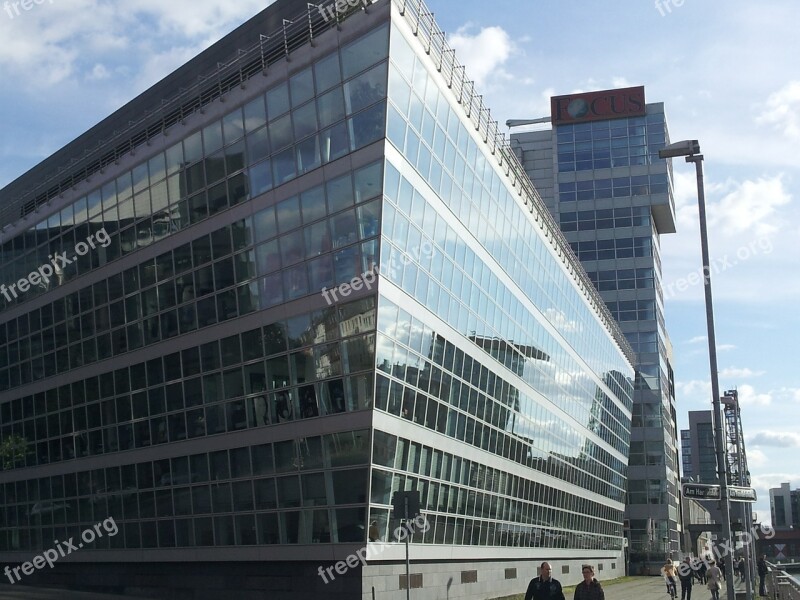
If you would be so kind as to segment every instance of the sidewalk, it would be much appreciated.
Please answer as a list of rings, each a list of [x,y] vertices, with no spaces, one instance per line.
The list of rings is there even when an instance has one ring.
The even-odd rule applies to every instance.
[[[611,600],[670,600],[663,577],[657,576],[642,576],[620,583],[611,582],[604,588],[606,599]],[[711,593],[704,584],[695,582],[692,588],[692,600],[710,600]],[[725,585],[723,584],[720,594],[720,600],[724,600],[727,598]],[[735,586],[736,592],[744,593],[745,589],[744,584]],[[680,598],[681,591],[679,583],[677,587],[678,598]]]
[[[638,576],[627,578],[618,584],[613,581],[607,582],[599,581],[603,584],[606,600],[670,600],[663,577],[657,576]],[[711,594],[704,584],[695,583],[692,589],[692,600],[710,600]],[[720,600],[727,600],[724,583],[720,593]],[[744,584],[734,586],[736,591],[743,594],[745,590]],[[571,600],[573,596],[571,587],[565,594],[567,600]],[[680,598],[680,584],[677,588],[678,598]],[[524,599],[524,593],[517,598]]]
[[[27,586],[0,584],[0,600],[137,600],[138,597],[73,591],[66,591],[59,589],[35,588]],[[659,576],[642,576],[627,579],[621,583],[603,582],[606,600],[669,600],[663,578]],[[694,584],[692,600],[710,600],[710,593],[703,584]],[[724,585],[719,595],[721,600],[727,600]],[[737,592],[744,592],[744,584],[735,586]],[[571,600],[572,592],[566,594],[567,600]],[[680,596],[680,586],[677,592]],[[524,598],[524,593],[519,598]]]

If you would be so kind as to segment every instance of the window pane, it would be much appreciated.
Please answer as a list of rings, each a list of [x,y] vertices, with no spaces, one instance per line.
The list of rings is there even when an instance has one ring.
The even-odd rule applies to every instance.
[[[348,115],[358,111],[380,100],[386,96],[387,63],[383,63],[346,83],[344,87],[345,101],[346,110]]]
[[[309,68],[293,76],[290,80],[291,101],[293,107],[297,107],[313,97],[314,93],[314,82],[311,68]]]
[[[341,74],[338,53],[334,53],[321,60],[314,65],[316,84],[318,92],[326,90],[337,84],[341,81]]]
[[[284,83],[274,88],[273,88],[266,93],[268,119],[271,120],[284,113],[290,109],[289,100],[288,85]]]
[[[343,77],[346,79],[362,71],[369,66],[378,62],[386,57],[388,52],[388,26],[382,26],[341,49]]]
[[[342,91],[342,87],[338,87],[321,96],[317,100],[318,115],[320,127],[326,127],[343,119],[345,115]]]
[[[266,123],[266,116],[265,105],[263,96],[259,96],[249,103],[244,106],[244,125],[246,132],[252,132]]]

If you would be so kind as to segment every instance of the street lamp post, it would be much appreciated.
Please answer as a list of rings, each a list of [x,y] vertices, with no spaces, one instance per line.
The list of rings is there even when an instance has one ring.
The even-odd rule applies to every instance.
[[[723,550],[726,567],[726,587],[728,600],[735,600],[733,554],[732,549],[735,544],[732,539],[726,463],[725,458],[725,443],[722,424],[722,415],[718,377],[710,270],[702,162],[703,158],[698,140],[685,140],[674,143],[659,151],[659,158],[673,158],[683,156],[687,162],[694,163],[696,168],[699,217],[703,269],[710,370],[712,389],[712,402],[715,425],[714,431],[717,466],[721,497],[722,529],[723,542],[732,547],[729,552],[724,545]]]

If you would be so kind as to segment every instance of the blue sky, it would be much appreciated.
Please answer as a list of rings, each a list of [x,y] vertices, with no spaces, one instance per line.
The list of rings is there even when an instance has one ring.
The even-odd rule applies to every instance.
[[[756,511],[769,521],[768,488],[787,481],[800,488],[800,465],[795,454],[800,448],[800,372],[792,342],[798,333],[800,211],[797,198],[800,193],[800,43],[795,31],[800,15],[796,0],[747,1],[671,0],[619,0],[603,3],[568,0],[427,0],[497,121],[548,115],[550,95],[631,85],[645,85],[648,102],[664,101],[672,139],[699,139],[706,159],[706,183],[721,389],[739,388],[750,467],[759,496]],[[44,0],[27,10],[0,3],[0,187],[7,184],[270,3],[245,0],[223,3],[200,0],[129,0],[114,3],[100,0]],[[688,411],[711,407],[702,283],[695,282],[701,264],[693,166],[675,161],[678,233],[662,238],[667,323],[673,345],[679,426],[686,427]]]

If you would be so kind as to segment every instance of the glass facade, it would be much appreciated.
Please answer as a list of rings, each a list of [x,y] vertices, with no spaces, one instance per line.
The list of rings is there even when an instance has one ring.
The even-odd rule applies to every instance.
[[[39,551],[113,516],[121,534],[98,539],[92,549],[152,549],[154,560],[180,548],[256,547],[248,559],[285,559],[276,547],[324,547],[328,557],[368,538],[392,539],[391,493],[418,489],[429,526],[413,543],[466,547],[477,559],[490,547],[556,548],[620,554],[636,378],[617,329],[599,312],[568,263],[566,244],[541,230],[547,214],[533,214],[520,194],[400,15],[393,22],[364,15],[369,27],[331,50],[293,58],[284,76],[267,75],[225,103],[224,115],[198,117],[188,128],[171,130],[168,144],[126,164],[24,231],[1,243],[0,280],[10,285],[103,230],[110,240],[31,287],[3,297],[0,318],[0,438],[24,437],[29,451],[0,475],[0,553]],[[613,285],[653,281],[652,271],[615,275]],[[652,237],[639,236],[629,250],[652,258]],[[355,286],[369,272],[378,272],[378,287]],[[645,303],[616,312],[655,310]],[[610,218],[643,219],[635,212]]]
[[[649,114],[645,117],[632,117],[573,124],[559,125],[557,129],[557,163],[559,172],[581,171],[653,164],[663,164],[657,152],[668,144],[663,114]],[[604,179],[597,179],[594,186],[595,190],[611,188],[610,180]],[[638,183],[630,182],[635,187],[647,183],[646,175],[631,178]],[[614,178],[614,188],[625,185],[624,181],[630,177]],[[666,178],[658,177],[650,183],[666,185]],[[627,196],[632,194],[619,193],[614,196]],[[568,185],[564,192],[571,191]]]
[[[20,435],[27,441],[29,451],[17,467],[64,463],[64,474],[0,484],[0,549],[37,550],[86,528],[100,518],[113,517],[125,534],[101,542],[120,548],[352,542],[365,518],[370,435],[365,429],[144,462],[130,462],[129,451],[368,409],[373,403],[376,309],[374,296],[274,319],[278,308],[352,279],[378,263],[383,162],[372,162],[286,197],[268,195],[269,191],[383,137],[389,28],[385,24],[304,69],[82,197],[2,245],[4,281],[14,281],[103,228],[111,240],[5,304],[4,315],[20,313],[0,322],[0,389],[7,390],[0,407],[0,436]],[[168,340],[181,348],[140,362],[124,360],[125,355]],[[225,322],[238,331],[201,344],[189,344],[193,334]],[[81,458],[118,454],[120,466],[80,470]],[[121,269],[114,267],[130,254],[167,244],[164,252]],[[242,330],[241,317],[264,311],[265,325]],[[164,240],[187,229],[198,233],[179,245]],[[248,204],[247,217],[234,219],[230,207]],[[95,364],[102,373],[86,378],[75,375]],[[45,380],[45,390],[26,394],[29,384]],[[361,466],[336,474],[335,466]],[[25,306],[45,293],[33,311]],[[318,506],[314,511],[285,509]]]
[[[474,138],[422,55],[415,52],[407,39],[395,31],[391,39],[387,136],[395,150],[386,164],[381,250],[384,284],[403,296],[402,304],[381,293],[378,311],[375,408],[452,439],[455,444],[431,444],[376,430],[370,518],[378,523],[381,536],[389,534],[391,492],[418,488],[433,527],[420,541],[433,543],[621,550],[621,525],[632,396],[628,365],[575,288],[492,163],[492,159]],[[458,448],[467,445],[525,466],[524,476],[511,475],[480,461],[462,460]],[[429,326],[431,315],[441,327]]]
[[[13,306],[56,288],[84,274],[213,216],[229,207],[255,197],[379,139],[384,136],[388,26],[383,27],[306,68],[229,113],[83,196],[0,246],[0,280],[9,287],[59,254],[66,255],[69,265],[57,260],[54,275],[23,293],[12,291],[0,293],[0,306]],[[318,211],[325,212],[325,201],[316,190],[303,199],[303,214],[295,200],[277,208],[281,222],[269,222],[269,215],[263,216],[263,237],[286,232],[302,223],[313,221]],[[75,246],[102,228],[109,234],[110,244],[75,258]],[[331,183],[328,187],[328,207],[335,209],[353,205],[352,194]],[[339,233],[333,228],[329,235],[319,234],[319,241],[334,235],[333,243],[343,246],[350,232]],[[376,192],[365,187],[376,184],[370,181],[354,190],[357,197]],[[9,332],[36,330],[37,320],[32,328],[23,323]],[[287,250],[281,258],[291,260],[293,253]]]
[[[633,406],[626,516],[630,524],[630,572],[639,572],[651,553],[678,550],[678,459],[674,399],[661,278],[660,235],[674,230],[674,212],[670,172],[666,161],[658,158],[658,151],[670,142],[662,105],[648,103],[645,115],[559,125],[550,130],[514,135],[526,164],[549,163],[546,168],[530,172],[531,178],[552,181],[551,197],[545,199],[571,246],[637,354],[635,391]]]

